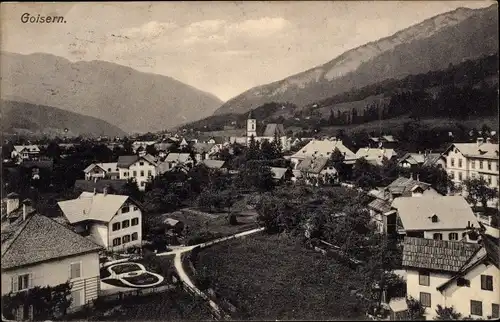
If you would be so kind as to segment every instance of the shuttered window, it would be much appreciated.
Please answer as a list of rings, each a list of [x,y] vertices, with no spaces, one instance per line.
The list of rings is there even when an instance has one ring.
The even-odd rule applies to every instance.
[[[132,237],[132,241],[134,241],[138,239],[138,233],[134,233],[130,236]]]
[[[489,275],[481,275],[481,288],[482,290],[486,290],[493,291],[493,277]]]
[[[118,237],[118,238],[113,239],[113,246],[117,246],[121,245],[121,238]]]
[[[430,276],[429,272],[419,272],[419,285],[428,286],[430,285]]]
[[[449,233],[449,240],[458,240],[458,233]]]
[[[500,309],[499,304],[494,304],[493,302],[492,307],[492,313],[491,317],[494,318],[499,318],[500,312],[499,313]]]
[[[420,301],[423,307],[431,307],[431,295],[430,293],[420,292]]]
[[[12,292],[15,292],[29,289],[32,285],[32,275],[33,274],[29,273],[28,274],[24,274],[15,276],[12,277],[11,282],[11,286]]]
[[[139,219],[137,218],[132,218],[131,222],[132,226],[135,226],[139,224]]]
[[[74,279],[82,277],[81,276],[81,263],[79,262],[75,263],[71,263],[70,266],[70,279]]]
[[[122,237],[122,241],[124,244],[130,242],[130,235],[126,235]]]
[[[482,309],[482,302],[480,301],[471,300],[470,302],[471,308],[471,315],[483,316]]]

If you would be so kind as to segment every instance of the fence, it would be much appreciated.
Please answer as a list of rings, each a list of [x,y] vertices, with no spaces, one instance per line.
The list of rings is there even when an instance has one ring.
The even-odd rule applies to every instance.
[[[137,289],[126,291],[121,291],[116,293],[108,294],[100,294],[98,298],[104,302],[108,302],[120,300],[127,297],[136,296],[144,296],[149,295],[155,293],[162,293],[175,287],[170,284],[154,287],[149,288]]]
[[[180,282],[184,290],[194,296],[198,296],[202,298],[203,301],[200,303],[203,303],[209,311],[214,319],[217,320],[226,320],[230,318],[229,314],[226,313],[214,302],[205,294],[196,288],[194,288],[189,285],[185,282],[181,280],[180,281]]]

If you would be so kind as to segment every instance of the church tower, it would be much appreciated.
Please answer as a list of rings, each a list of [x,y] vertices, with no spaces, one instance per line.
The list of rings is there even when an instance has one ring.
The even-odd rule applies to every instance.
[[[257,137],[256,128],[256,118],[255,120],[252,116],[252,112],[250,111],[248,116],[247,123],[247,137],[251,137],[252,136]]]

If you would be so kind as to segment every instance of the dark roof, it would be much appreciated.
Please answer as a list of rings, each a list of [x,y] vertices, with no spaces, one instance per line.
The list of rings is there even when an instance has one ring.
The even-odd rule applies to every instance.
[[[30,216],[20,225],[15,233],[9,239],[2,243],[2,269],[7,269],[34,264],[63,257],[73,256],[86,253],[99,251],[102,247],[88,239],[79,235],[53,220],[47,217],[37,214]]]
[[[106,179],[101,179],[96,181],[90,180],[75,180],[75,189],[80,189],[84,191],[93,192],[95,187],[97,192],[101,193],[105,187],[110,188],[117,192],[121,192],[126,184],[128,180],[122,180],[118,179],[114,180]]]
[[[429,189],[431,186],[430,184],[415,180],[410,178],[400,177],[387,186],[387,188],[391,193],[404,195],[406,194],[411,195],[411,193],[412,189],[416,186],[418,186],[425,190]]]
[[[484,246],[486,250],[488,259],[498,268],[500,268],[500,248],[499,239],[482,233],[481,237],[482,237],[481,241]]]
[[[298,170],[307,172],[312,173],[319,173],[325,168],[327,164],[329,159],[325,157],[306,157],[302,162],[298,164],[297,168]]]
[[[267,124],[265,130],[263,134],[264,137],[270,137],[279,136],[277,137],[285,136],[285,132],[283,126],[283,124],[269,123],[271,124]]]
[[[128,168],[128,167],[139,159],[139,156],[135,155],[129,155],[127,156],[119,156],[117,164],[118,168]]]
[[[392,208],[391,209],[391,205],[388,201],[379,199],[376,199],[374,200],[368,204],[368,208],[369,207],[379,212],[384,213],[389,212]]]
[[[457,273],[482,246],[475,243],[470,243],[458,241],[448,241],[409,237],[405,237],[404,241],[403,258],[402,266],[407,267],[435,270],[440,270],[450,272]]]
[[[441,156],[441,154],[437,153],[430,153],[425,156],[425,160],[423,164],[423,166],[433,166],[438,161]]]
[[[41,168],[49,169],[53,169],[53,160],[39,160],[37,161],[23,161],[20,165],[21,167],[26,168],[30,168],[34,167]]]

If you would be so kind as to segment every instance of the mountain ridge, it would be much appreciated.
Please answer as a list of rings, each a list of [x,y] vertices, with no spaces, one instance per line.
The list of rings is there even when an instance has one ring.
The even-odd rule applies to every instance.
[[[98,60],[73,62],[63,57],[44,53],[35,53],[26,55],[2,51],[1,56],[3,68],[1,72],[2,98],[17,97],[27,102],[49,106],[101,119],[119,127],[129,133],[138,132],[159,131],[210,115],[223,103],[216,96],[179,81],[169,76],[139,71],[129,67],[110,62]]]
[[[229,100],[216,111],[214,115],[229,113],[241,113],[271,101],[286,101],[300,105],[304,105],[318,98],[324,98],[359,87],[368,85],[361,76],[355,74],[362,68],[366,74],[367,64],[375,65],[377,58],[385,54],[386,59],[389,52],[399,51],[402,56],[418,48],[417,41],[425,44],[425,40],[436,38],[454,38],[458,40],[463,40],[464,36],[455,34],[451,28],[461,28],[468,34],[473,33],[474,29],[488,30],[491,34],[492,24],[495,30],[495,36],[498,23],[497,3],[489,7],[477,9],[459,8],[427,19],[422,22],[399,31],[390,36],[376,40],[349,50],[339,55],[335,58],[323,64],[268,84],[256,86]],[[473,58],[485,54],[490,54],[498,48],[498,38],[477,48],[477,54],[467,58]],[[436,66],[431,66],[430,70],[442,68],[442,62],[450,57],[440,57],[439,53],[429,52],[434,56],[428,58],[432,62],[436,61]],[[408,71],[403,73],[395,71],[386,78],[398,77],[400,78],[413,73],[427,72],[423,65],[420,69]],[[496,23],[487,22],[481,25],[476,21],[468,21],[489,15],[490,19],[494,14]],[[389,66],[400,63],[396,57],[392,57],[392,60],[387,61],[379,60]],[[469,24],[471,28],[462,28],[463,23]],[[412,64],[416,65],[421,64],[418,60],[414,59]],[[384,80],[379,78],[371,80],[372,83]],[[373,74],[368,78],[374,78]]]

